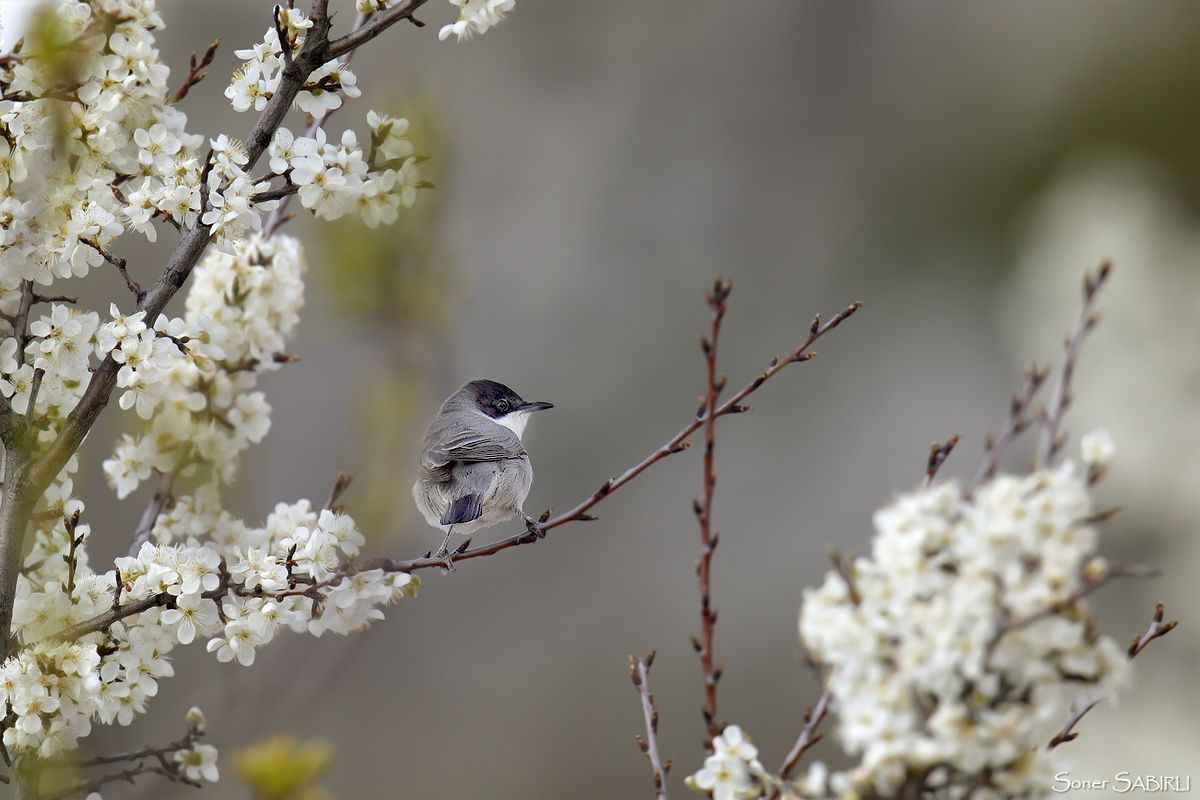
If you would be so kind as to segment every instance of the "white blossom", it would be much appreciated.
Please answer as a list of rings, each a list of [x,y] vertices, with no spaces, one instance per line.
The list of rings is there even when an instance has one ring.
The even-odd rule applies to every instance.
[[[755,800],[763,796],[765,770],[757,758],[757,751],[738,725],[729,725],[712,742],[714,753],[705,759],[704,767],[686,780],[687,785],[694,790],[710,793],[715,800]]]
[[[459,42],[471,39],[476,34],[481,34],[505,19],[505,14],[515,6],[515,0],[450,0],[451,4],[459,7],[460,18],[457,22],[443,27],[439,33],[439,39],[444,40],[454,33]]]
[[[219,778],[219,773],[217,765],[218,751],[213,745],[199,744],[190,749],[176,752],[174,758],[183,768],[185,776],[191,780],[196,781],[203,779],[210,782],[217,782]]]
[[[1115,454],[1116,448],[1114,441],[1106,428],[1100,427],[1084,435],[1081,441],[1082,460],[1085,464],[1105,467]]]
[[[862,761],[845,775],[853,793],[892,795],[909,776],[937,767],[967,775],[989,774],[1006,796],[1041,793],[1054,756],[1043,747],[1065,719],[1072,702],[1089,692],[1111,693],[1123,682],[1127,669],[1124,651],[1115,641],[1088,630],[1086,606],[1078,593],[1083,581],[1103,568],[1094,561],[1096,531],[1085,522],[1091,511],[1086,478],[1070,462],[1025,477],[999,476],[984,483],[969,497],[953,482],[902,495],[876,514],[871,556],[855,560],[847,577],[832,571],[821,588],[807,590],[800,620],[801,639],[816,659],[830,668],[828,684],[839,719],[838,734],[845,749]]]

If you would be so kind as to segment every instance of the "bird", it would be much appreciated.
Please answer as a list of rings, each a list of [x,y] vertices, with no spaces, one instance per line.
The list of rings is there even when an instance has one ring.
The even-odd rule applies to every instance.
[[[448,570],[453,571],[452,557],[446,548],[453,532],[467,534],[521,516],[531,534],[544,536],[536,521],[524,513],[523,504],[532,486],[533,470],[527,453],[520,438],[532,413],[554,407],[551,403],[525,400],[506,385],[490,380],[473,380],[447,398],[426,431],[422,445],[418,477],[412,488],[416,505],[429,524],[447,533],[435,557],[442,559]]]

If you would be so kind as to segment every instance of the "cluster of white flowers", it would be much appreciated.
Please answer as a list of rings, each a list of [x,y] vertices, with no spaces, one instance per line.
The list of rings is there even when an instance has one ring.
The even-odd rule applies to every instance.
[[[415,593],[419,581],[409,574],[375,570],[338,573],[344,558],[355,556],[364,540],[350,517],[326,510],[314,511],[308,501],[278,505],[263,528],[252,528],[221,509],[215,489],[208,484],[193,496],[183,497],[155,526],[157,544],[146,542],[135,557],[117,558],[116,569],[99,575],[88,568],[85,545],[89,527],[66,523],[84,508],[77,498],[56,503],[48,510],[65,512],[53,523],[40,523],[19,584],[12,629],[22,649],[0,668],[0,701],[10,702],[16,719],[4,732],[4,744],[16,752],[35,752],[44,757],[73,747],[90,732],[92,721],[129,725],[157,693],[159,679],[174,675],[169,656],[174,647],[208,637],[207,649],[221,660],[252,664],[257,650],[287,628],[316,635],[353,632],[382,617],[381,606]],[[114,603],[151,600],[156,603],[140,613],[65,642],[55,635],[110,610]],[[215,775],[215,753],[197,747],[195,770]],[[58,487],[57,498],[71,490],[69,479]]]
[[[17,353],[18,343],[16,338],[6,338],[0,345],[0,393],[9,399],[16,413],[28,414],[36,369],[44,372],[33,414],[54,422],[63,420],[82,396],[89,374],[93,336],[98,328],[99,318],[95,312],[78,312],[64,305],[54,305],[49,316],[43,316],[29,324],[29,334],[33,337],[22,354]]]
[[[301,50],[305,39],[305,31],[311,28],[313,23],[301,11],[280,6],[277,10],[279,27],[268,27],[261,43],[249,49],[236,50],[235,55],[246,61],[224,93],[237,111],[246,111],[252,108],[261,111],[278,87],[286,64],[279,36],[279,28],[283,31],[290,58]],[[342,95],[352,98],[360,96],[356,76],[344,63],[335,59],[318,68],[308,77],[295,101],[299,108],[315,117],[319,118],[342,105]]]
[[[713,753],[706,758],[703,768],[685,780],[687,786],[694,790],[709,793],[716,800],[756,800],[764,795],[766,788],[766,771],[757,758],[758,751],[738,725],[728,725],[723,732],[712,740]]]
[[[270,407],[261,391],[254,391],[259,373],[278,368],[284,345],[296,327],[303,298],[304,259],[297,240],[280,234],[267,241],[256,235],[237,244],[232,255],[212,249],[193,272],[184,318],[169,320],[161,317],[154,330],[146,329],[141,312],[124,318],[113,308],[113,320],[99,327],[98,348],[110,350],[122,365],[117,385],[129,387],[121,399],[122,408],[136,403],[138,415],[151,421],[141,435],[123,435],[103,469],[119,497],[125,497],[153,473],[191,475],[203,466],[214,481],[231,481],[241,452],[264,437],[270,426]],[[160,351],[175,357],[158,358]]]
[[[505,15],[515,6],[515,0],[449,0],[454,5],[460,8],[460,17],[457,22],[443,27],[439,33],[439,39],[444,40],[453,34],[459,42],[471,39],[476,34],[482,34],[505,19]],[[360,10],[363,3],[371,0],[359,0]]]
[[[800,637],[814,658],[829,669],[828,686],[843,748],[862,759],[853,769],[832,772],[821,762],[814,762],[800,778],[786,783],[764,771],[746,735],[736,726],[727,727],[700,771],[686,779],[689,787],[723,800],[759,798],[775,790],[783,798],[900,797],[914,791],[934,797],[996,798],[1045,795],[1061,768],[1045,745],[1062,727],[1075,701],[1112,695],[1127,676],[1128,660],[1121,645],[1095,630],[1082,596],[1106,574],[1109,565],[1095,555],[1097,532],[1087,521],[1092,512],[1087,477],[1070,462],[1023,477],[997,476],[970,493],[952,481],[903,495],[876,513],[871,556],[855,560],[847,572],[831,571],[820,589],[807,589],[800,619]],[[1113,454],[1112,440],[1102,429],[1084,438],[1084,462],[1092,469],[1103,466]]]
[[[370,153],[365,156],[353,130],[344,131],[338,144],[328,142],[324,129],[318,129],[314,137],[296,137],[289,129],[281,127],[276,133],[269,150],[271,169],[297,187],[301,203],[320,217],[333,220],[350,212],[359,215],[369,227],[393,223],[398,216],[398,206],[411,207],[415,201],[417,189],[430,185],[420,180],[417,169],[420,157],[414,156],[412,144],[404,137],[409,122],[370,111],[367,120],[372,132]]]
[[[409,123],[370,111],[367,118],[372,131],[370,152],[365,154],[353,129],[344,131],[338,143],[328,141],[325,129],[318,127],[313,136],[297,136],[286,127],[278,128],[269,149],[271,173],[282,176],[296,191],[303,206],[323,218],[333,220],[349,213],[358,214],[371,228],[396,221],[398,206],[412,207],[418,189],[430,185],[420,180],[416,166],[422,158],[414,156],[412,144],[404,137]],[[234,51],[246,61],[225,92],[237,111],[261,110],[278,86],[285,64],[276,27],[265,33],[263,42],[250,49]],[[313,72],[298,95],[296,105],[317,119],[342,106],[342,97],[360,97],[356,76],[343,61],[334,59]],[[280,9],[280,22],[292,52],[298,52],[312,23],[297,10]],[[255,192],[265,189],[266,185],[254,186]]]
[[[800,620],[801,639],[816,659],[830,668],[828,681],[843,747],[862,758],[857,768],[827,776],[823,766],[800,783],[808,794],[893,797],[912,776],[924,776],[924,787],[940,796],[955,796],[955,789],[987,775],[986,788],[977,788],[971,797],[1041,796],[1054,778],[1055,762],[1045,745],[1064,723],[1073,702],[1086,693],[1111,694],[1126,676],[1127,660],[1120,644],[1094,630],[1081,594],[1108,569],[1095,552],[1097,533],[1087,520],[1092,511],[1085,477],[1070,461],[1023,477],[997,476],[968,496],[957,483],[944,483],[901,496],[876,514],[872,556],[855,560],[847,577],[832,571],[821,588],[807,591]],[[1090,455],[1107,458],[1111,442],[1090,441]]]
[[[223,134],[209,140],[213,152],[206,167],[200,152],[206,137],[186,133],[187,117],[171,103],[152,31],[163,26],[151,0],[64,0],[48,8],[46,21],[20,52],[0,63],[0,388],[14,413],[34,417],[34,454],[53,440],[84,394],[97,360],[113,358],[120,405],[145,421],[138,432],[121,436],[103,470],[122,499],[152,476],[190,480],[190,490],[166,506],[140,550],[103,574],[89,568],[83,503],[74,496],[75,455],[37,503],[32,516],[33,544],[18,580],[11,633],[18,649],[0,668],[0,703],[10,704],[2,740],[12,753],[46,757],[75,748],[94,723],[129,725],[158,692],[158,681],[174,674],[169,655],[175,647],[203,640],[219,660],[251,664],[257,650],[288,628],[316,635],[353,632],[384,616],[379,607],[415,593],[418,582],[411,574],[347,568],[365,540],[350,517],[301,502],[278,505],[263,527],[250,526],[221,507],[220,487],[234,478],[241,452],[267,435],[271,410],[257,384],[260,373],[279,368],[303,303],[305,262],[297,240],[285,236],[261,237],[261,215],[277,202],[255,200],[271,183],[250,178],[245,148]],[[272,172],[299,189],[301,203],[324,217],[356,212],[372,225],[393,222],[421,186],[406,121],[371,112],[369,153],[348,130],[335,145],[320,131],[298,139],[282,128],[270,149]],[[128,226],[153,240],[158,220],[210,226],[213,246],[192,272],[183,315],[150,319],[112,305],[107,319],[47,297],[48,312],[24,304],[23,282],[47,286],[113,260],[112,243]],[[228,93],[237,108],[262,107],[278,84],[283,59],[274,27],[260,46],[239,53],[247,62]],[[353,73],[333,60],[309,77],[296,105],[318,117],[359,93]],[[188,779],[217,780],[216,748],[195,744],[172,755]],[[287,47],[297,51],[310,24],[299,11],[278,9]],[[143,609],[104,626],[94,622],[121,603]],[[24,341],[14,335],[17,321],[27,322]]]
[[[167,70],[154,46],[153,30],[163,25],[152,4],[144,0],[99,0],[89,3],[68,0],[48,6],[53,17],[40,26],[41,36],[28,38],[20,52],[0,66],[0,143],[0,287],[9,292],[23,279],[49,286],[57,278],[82,277],[105,260],[101,252],[130,224],[153,238],[152,214],[167,214],[180,223],[190,223],[200,207],[198,150],[204,137],[185,133],[186,115],[168,102]],[[128,198],[113,186],[136,187]]]

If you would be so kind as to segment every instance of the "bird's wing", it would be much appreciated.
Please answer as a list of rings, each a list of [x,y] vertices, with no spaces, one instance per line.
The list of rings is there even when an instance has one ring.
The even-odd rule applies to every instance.
[[[438,483],[450,481],[450,468],[456,461],[467,464],[525,457],[527,453],[516,434],[504,426],[496,425],[491,430],[484,432],[473,430],[461,431],[427,449],[421,461],[421,479]]]

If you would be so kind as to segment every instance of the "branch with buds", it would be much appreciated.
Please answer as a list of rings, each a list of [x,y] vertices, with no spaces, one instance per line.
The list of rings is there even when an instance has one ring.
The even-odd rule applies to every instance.
[[[1141,653],[1150,642],[1169,633],[1177,627],[1179,621],[1164,622],[1164,604],[1158,603],[1150,625],[1144,634],[1136,635],[1126,654],[1131,661]],[[1105,696],[1098,696],[1076,705],[1062,728],[1048,743],[1050,750],[1062,744],[1073,741],[1080,735],[1072,730],[1088,712],[1104,701]]]
[[[646,728],[646,738],[635,736],[638,746],[647,757],[652,767],[657,800],[666,800],[665,778],[673,763],[669,758],[665,763],[660,760],[657,741],[658,713],[648,682],[650,668],[656,655],[655,651],[651,651],[643,660],[630,655],[630,675],[640,697]]]

